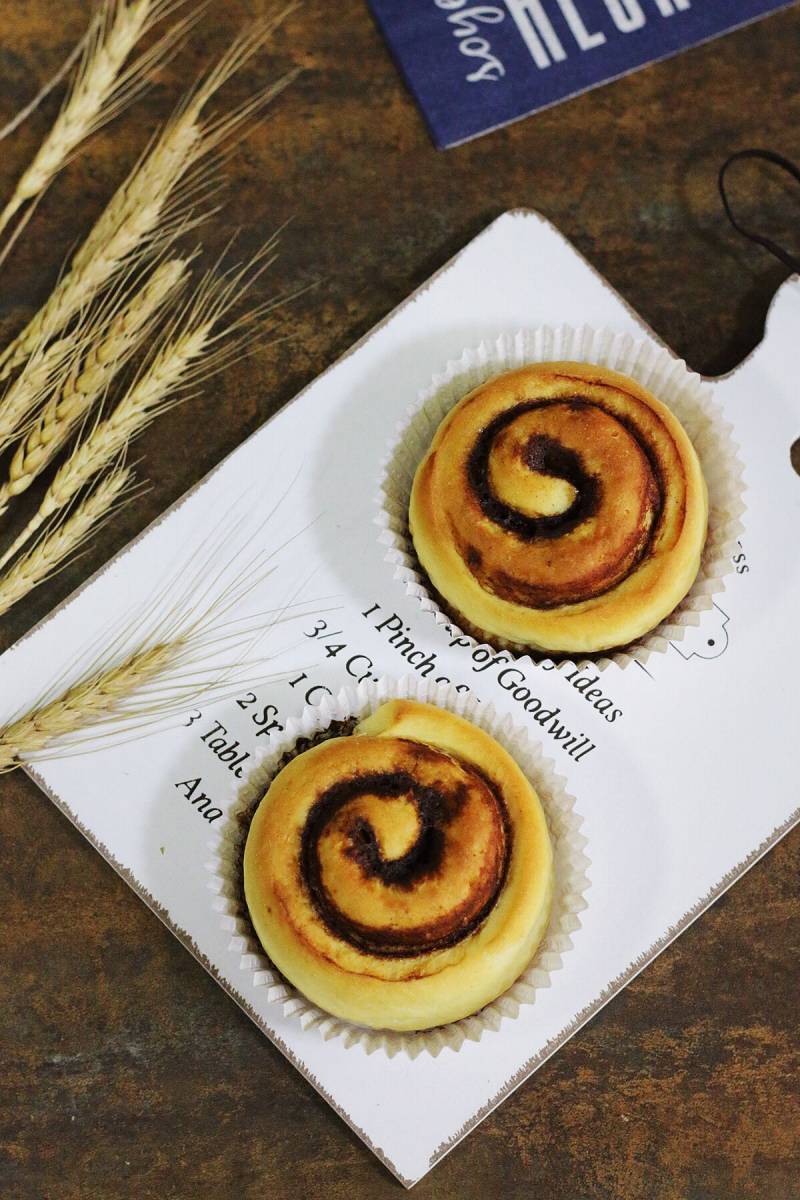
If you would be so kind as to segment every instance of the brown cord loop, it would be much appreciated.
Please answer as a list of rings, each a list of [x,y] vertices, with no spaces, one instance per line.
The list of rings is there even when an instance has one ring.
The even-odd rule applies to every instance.
[[[718,177],[718,183],[721,200],[727,216],[733,226],[741,235],[766,249],[793,273],[800,273],[800,260],[775,241],[744,226],[734,216],[725,187],[725,177],[730,166],[737,161],[747,159],[760,159],[778,166],[800,184],[800,168],[790,160],[776,152],[764,149],[753,148],[739,151],[732,154],[721,166]]]

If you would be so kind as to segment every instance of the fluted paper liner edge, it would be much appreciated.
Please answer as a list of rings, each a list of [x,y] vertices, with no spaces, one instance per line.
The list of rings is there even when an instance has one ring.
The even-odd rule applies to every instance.
[[[386,561],[394,567],[394,576],[421,607],[454,634],[473,638],[459,627],[459,621],[441,608],[418,561],[408,529],[408,509],[414,473],[428,450],[437,427],[455,404],[472,390],[497,374],[535,362],[572,361],[599,365],[632,377],[664,402],[678,417],[695,446],[709,491],[708,534],[697,579],[680,605],[649,633],[631,644],[596,655],[576,655],[576,663],[590,657],[601,668],[613,661],[623,668],[635,659],[644,665],[653,652],[666,652],[670,642],[682,640],[686,628],[699,624],[701,613],[713,607],[715,597],[725,590],[724,577],[733,569],[732,560],[743,525],[743,465],[731,430],[708,385],[671,352],[653,342],[605,328],[563,326],[505,334],[464,351],[460,357],[449,361],[411,405],[395,431],[380,472],[377,520]],[[491,637],[486,643],[522,656],[548,657],[526,647]]]
[[[579,831],[583,821],[575,809],[575,801],[538,744],[508,716],[468,694],[415,677],[358,684],[324,700],[319,706],[307,706],[299,717],[290,719],[283,734],[273,735],[246,779],[236,789],[234,800],[212,845],[210,887],[223,929],[230,935],[229,948],[253,989],[267,988],[267,1000],[280,1005],[283,1013],[324,1038],[342,1038],[347,1047],[360,1046],[369,1054],[383,1050],[390,1058],[399,1053],[415,1059],[421,1052],[437,1056],[446,1046],[455,1052],[467,1041],[478,1041],[487,1030],[498,1031],[503,1020],[516,1018],[522,1005],[533,1004],[540,989],[551,986],[551,974],[562,967],[562,956],[572,949],[572,936],[579,928],[589,886],[586,840]],[[323,733],[334,722],[365,716],[393,697],[436,704],[466,718],[494,737],[512,756],[535,787],[545,812],[554,849],[554,890],[549,924],[532,962],[509,989],[477,1013],[447,1025],[416,1033],[375,1030],[352,1024],[324,1012],[295,989],[276,969],[260,945],[246,909],[241,881],[241,850],[247,832],[242,818],[264,794],[282,756],[301,739]]]

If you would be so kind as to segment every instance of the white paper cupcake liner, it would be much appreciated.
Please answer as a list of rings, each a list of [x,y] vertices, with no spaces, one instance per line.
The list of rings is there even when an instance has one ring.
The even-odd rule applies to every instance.
[[[459,628],[458,618],[442,609],[417,558],[408,528],[408,509],[413,478],[442,420],[458,401],[492,376],[535,362],[572,361],[597,364],[632,377],[672,409],[688,433],[698,454],[709,492],[708,534],[697,579],[680,605],[653,630],[633,643],[598,655],[576,656],[576,662],[591,658],[600,668],[612,661],[623,667],[635,658],[644,664],[652,652],[665,652],[670,642],[682,639],[687,626],[699,625],[700,613],[713,607],[714,597],[724,590],[724,576],[732,570],[732,558],[743,527],[743,467],[730,426],[708,387],[685,363],[654,343],[607,329],[560,327],[517,332],[464,351],[458,359],[450,360],[409,408],[392,439],[380,474],[377,521],[386,561],[394,566],[394,575],[424,611],[432,613],[437,623],[474,641],[470,633]],[[524,656],[546,658],[527,647],[489,638],[488,643]]]
[[[572,948],[572,935],[581,925],[579,914],[586,908],[589,860],[584,852],[586,840],[579,832],[582,822],[563,780],[535,742],[507,716],[467,694],[414,677],[359,684],[323,701],[319,706],[307,706],[299,718],[288,720],[285,732],[272,738],[246,780],[238,786],[233,804],[212,844],[210,885],[223,929],[230,935],[229,948],[252,989],[265,988],[268,1000],[281,1005],[284,1016],[296,1019],[307,1029],[316,1029],[323,1038],[341,1037],[348,1048],[359,1044],[368,1054],[380,1050],[390,1057],[402,1052],[412,1058],[422,1053],[436,1055],[447,1046],[456,1052],[466,1040],[479,1041],[485,1030],[497,1030],[504,1018],[516,1018],[522,1005],[534,1004],[539,989],[550,986],[550,975],[562,967],[562,956]],[[535,957],[513,986],[475,1015],[418,1034],[368,1029],[329,1015],[308,1000],[279,973],[261,947],[247,913],[241,878],[242,848],[253,811],[274,776],[280,759],[301,739],[317,737],[336,722],[362,718],[390,698],[411,698],[443,707],[477,724],[509,751],[536,788],[546,815],[554,849],[554,889],[550,922]]]

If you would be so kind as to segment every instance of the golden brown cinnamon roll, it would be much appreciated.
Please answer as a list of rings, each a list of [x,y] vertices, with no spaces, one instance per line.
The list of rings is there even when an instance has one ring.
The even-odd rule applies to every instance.
[[[527,366],[491,379],[462,399],[441,424],[413,482],[409,517],[410,531],[420,563],[453,615],[475,635],[553,653],[589,653],[626,645],[655,628],[685,597],[696,577],[706,536],[708,500],[699,461],[687,434],[670,410],[633,379],[600,367],[570,361]]]
[[[331,738],[299,754],[278,773],[254,815],[244,849],[245,898],[258,938],[280,972],[316,1005],[341,1018],[370,1027],[409,1031],[426,1029],[471,1015],[507,989],[530,962],[547,926],[552,892],[552,851],[544,813],[535,791],[511,756],[489,734],[446,710],[414,701],[393,699],[357,725],[352,736]]]

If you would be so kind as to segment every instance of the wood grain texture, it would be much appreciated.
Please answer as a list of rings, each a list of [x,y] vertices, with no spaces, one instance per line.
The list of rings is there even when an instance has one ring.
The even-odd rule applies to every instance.
[[[275,333],[289,336],[225,372],[196,401],[165,416],[138,443],[153,490],[104,529],[90,553],[0,621],[0,647],[9,645],[504,209],[534,206],[554,222],[645,318],[696,370],[726,371],[759,341],[768,303],[785,272],[762,252],[738,239],[722,217],[714,180],[722,158],[744,145],[766,145],[800,159],[799,8],[793,9],[458,149],[436,153],[361,0],[306,0],[265,57],[227,87],[230,103],[289,62],[305,72],[232,159],[227,208],[204,238],[211,254],[241,225],[240,247],[248,251],[290,216],[280,261],[259,286],[263,296],[317,282],[276,319]],[[25,776],[0,779],[1,1012],[0,1195],[26,1200],[214,1198],[389,1197],[402,1190]],[[544,1196],[569,1200],[793,1200],[800,1195],[797,1025],[800,834],[791,835],[414,1190],[419,1199]],[[262,0],[218,0],[197,33],[136,108],[96,136],[54,184],[1,276],[0,334],[20,328],[56,279],[62,256],[86,230],[185,85],[249,17],[266,9]],[[90,0],[5,0],[0,49],[0,123],[22,104],[65,57],[89,18]],[[800,248],[798,196],[754,165],[731,178],[742,214]],[[58,104],[55,96],[0,151],[0,195],[7,197]]]

